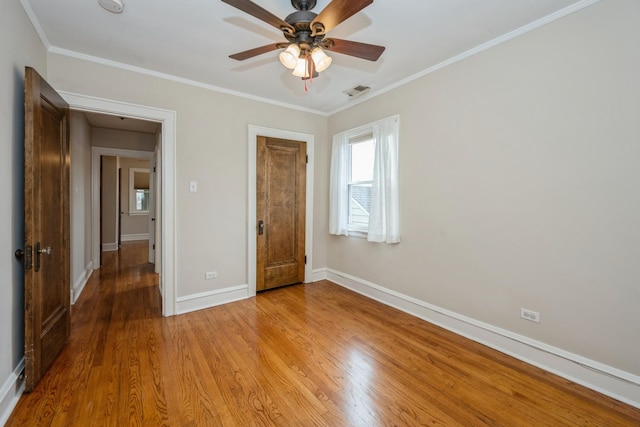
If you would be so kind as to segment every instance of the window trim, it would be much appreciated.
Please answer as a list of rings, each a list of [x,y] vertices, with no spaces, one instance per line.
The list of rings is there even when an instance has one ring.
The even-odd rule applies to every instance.
[[[350,147],[348,151],[348,179],[346,183],[347,187],[348,201],[346,209],[347,209],[347,230],[350,236],[365,238],[367,238],[369,225],[368,220],[366,225],[356,225],[351,222],[351,201],[352,187],[355,185],[359,185],[366,184],[373,185],[373,179],[365,181],[351,181],[352,174],[353,152],[351,148],[355,144],[372,141],[374,145],[374,153],[375,151],[375,142],[373,132],[373,126],[367,126],[369,127],[360,128],[347,134],[347,143]],[[369,216],[370,212],[367,212],[367,216]]]
[[[136,172],[141,173],[145,173],[149,174],[149,179],[151,179],[150,169],[146,168],[137,168],[133,167],[129,169],[129,186],[128,184],[129,192],[129,216],[142,215],[149,215],[150,212],[149,209],[145,210],[136,210],[136,191],[137,190],[134,186],[135,182],[134,178]],[[150,191],[150,188],[146,190]]]
[[[366,130],[371,129],[376,143],[376,150],[374,162],[374,179],[372,190],[370,217],[367,235],[367,241],[378,243],[393,244],[400,242],[400,207],[399,184],[399,163],[400,115],[394,115],[359,127],[334,134],[332,140],[329,185],[329,234],[338,236],[342,235],[349,236],[347,211],[345,207],[348,203],[347,181],[348,159],[348,143],[350,138],[364,134]]]

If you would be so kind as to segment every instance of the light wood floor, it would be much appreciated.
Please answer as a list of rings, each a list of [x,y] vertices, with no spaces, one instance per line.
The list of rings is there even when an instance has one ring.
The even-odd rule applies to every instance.
[[[248,300],[171,318],[162,318],[157,280],[146,261],[146,244],[133,243],[105,256],[105,266],[94,274],[72,313],[72,339],[33,393],[22,397],[7,425],[104,426],[341,426],[486,425],[531,426],[592,425],[607,426],[640,425],[640,411],[528,365],[325,281],[270,291]]]

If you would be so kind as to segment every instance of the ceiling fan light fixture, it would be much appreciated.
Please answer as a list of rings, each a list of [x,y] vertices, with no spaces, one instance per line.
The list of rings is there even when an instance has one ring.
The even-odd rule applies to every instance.
[[[300,49],[298,45],[292,42],[283,52],[280,53],[279,58],[282,65],[289,69],[293,70],[296,68],[299,58],[300,53]]]
[[[295,68],[292,73],[294,76],[304,78],[302,79],[308,78],[310,77],[308,67],[307,59],[305,58],[298,58],[297,61]]]
[[[311,56],[313,60],[315,65],[315,69],[317,72],[321,72],[325,70],[330,66],[332,62],[332,58],[327,55],[321,47],[315,47],[311,52]]]

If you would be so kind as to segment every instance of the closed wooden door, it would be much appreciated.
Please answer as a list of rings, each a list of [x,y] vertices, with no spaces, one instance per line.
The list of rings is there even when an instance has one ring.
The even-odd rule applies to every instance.
[[[303,282],[305,269],[306,167],[306,142],[293,141],[259,136],[257,142],[257,193],[256,197],[257,215],[257,256],[256,287],[257,291]]]
[[[65,345],[70,333],[70,277],[69,196],[68,105],[34,69],[27,67],[25,73],[25,247],[24,255],[25,277],[25,391],[31,391]]]

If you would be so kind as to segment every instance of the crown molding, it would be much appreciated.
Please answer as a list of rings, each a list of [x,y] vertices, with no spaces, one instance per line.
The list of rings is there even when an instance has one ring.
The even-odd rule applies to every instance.
[[[412,82],[425,76],[475,55],[491,48],[499,45],[539,28],[543,26],[581,10],[601,1],[599,0],[582,0],[558,11],[519,28],[446,60],[379,90],[373,91],[368,94],[361,97],[347,105],[335,109],[328,113],[329,116],[336,114],[343,111]]]
[[[513,39],[562,18],[572,14],[599,2],[601,0],[581,0],[567,7],[501,36],[473,48],[390,85],[374,91],[333,110],[327,112],[303,107],[224,88],[201,82],[127,64],[52,46],[30,5],[28,0],[19,0],[22,6],[33,25],[43,44],[49,53],[65,56],[154,77],[211,91],[230,95],[276,106],[326,117],[342,112],[414,81],[432,73]]]
[[[239,97],[294,110],[309,113],[326,116],[326,113],[316,110],[304,108],[296,105],[281,102],[266,98],[255,96],[249,94],[220,87],[193,80],[172,75],[128,64],[102,58],[52,46],[48,50],[49,53],[56,54],[119,69],[149,76],[196,87],[211,91]]]

